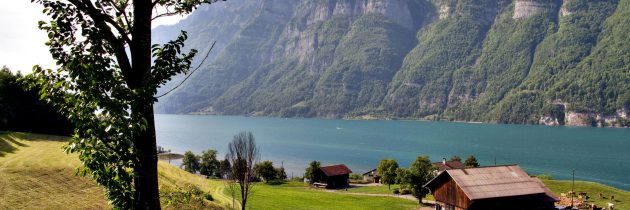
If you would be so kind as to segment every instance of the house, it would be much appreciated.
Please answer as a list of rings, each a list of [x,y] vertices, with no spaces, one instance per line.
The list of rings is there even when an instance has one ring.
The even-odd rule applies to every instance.
[[[477,210],[482,209],[486,210],[501,209],[526,210],[535,210],[554,209],[554,203],[558,200],[554,194],[539,180],[530,176],[517,165],[485,167],[462,169],[448,169],[442,172],[425,185],[431,192],[435,198],[436,202],[435,210]]]
[[[465,168],[464,164],[460,161],[447,161],[446,158],[443,158],[442,162],[438,162],[432,163],[433,166],[438,169],[438,172],[441,172],[446,170],[455,169],[461,169]]]
[[[345,188],[349,187],[349,176],[352,172],[345,164],[339,164],[341,165],[336,165],[321,167],[313,172],[314,181],[316,185],[322,185],[329,189],[334,189]]]
[[[377,171],[377,169],[373,169],[363,174],[363,180],[367,182],[376,183],[380,183],[380,178],[381,178]]]

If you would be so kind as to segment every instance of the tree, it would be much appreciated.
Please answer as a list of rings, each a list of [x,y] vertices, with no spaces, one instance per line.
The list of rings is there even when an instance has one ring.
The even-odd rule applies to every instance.
[[[476,156],[471,155],[465,160],[464,165],[464,166],[468,168],[472,168],[479,167],[480,166],[476,158],[474,157]]]
[[[321,163],[319,161],[313,160],[305,170],[304,178],[308,179],[310,184],[314,183],[314,172],[320,168],[321,167]]]
[[[252,179],[256,176],[255,172],[253,168],[258,162],[260,156],[258,147],[256,145],[254,135],[250,132],[242,132],[234,136],[233,141],[228,146],[228,152],[226,156],[227,159],[230,163],[232,171],[229,177],[233,182],[237,183],[240,191],[241,201],[241,206],[242,210],[246,210],[247,199],[252,193],[251,189],[254,183]]]
[[[40,97],[37,91],[25,90],[19,81],[23,77],[19,72],[14,74],[4,65],[0,70],[0,131],[17,131],[68,136],[73,133],[74,126],[69,122],[67,118],[56,111],[53,106],[39,100]]]
[[[231,167],[230,163],[227,159],[223,159],[225,160],[220,161],[220,164],[219,169],[215,175],[216,177],[223,178],[227,178],[231,171]]]
[[[401,187],[406,188],[408,188],[411,181],[410,171],[408,169],[404,168],[401,167],[401,168],[396,169],[396,179],[395,179],[397,184],[401,185]]]
[[[191,173],[196,173],[200,168],[199,157],[192,152],[190,151],[186,151],[183,158],[182,162],[182,166],[185,171],[187,171]]]
[[[460,156],[454,155],[456,156],[454,156],[449,160],[452,161],[457,161],[461,162],[461,160],[462,160]]]
[[[280,180],[286,180],[288,177],[285,171],[284,167],[279,167],[281,168],[276,168],[275,171],[276,171],[276,175],[275,179]]]
[[[378,168],[377,166],[377,171],[381,178],[382,183],[387,184],[388,184],[388,188],[391,189],[391,184],[395,184],[396,182],[396,178],[397,174],[396,173],[396,168],[397,170],[399,166],[397,162],[397,161],[390,159],[384,159],[379,162]]]
[[[410,166],[409,169],[409,179],[408,177],[409,184],[408,184],[413,196],[417,198],[421,204],[423,198],[429,193],[428,189],[427,189],[422,186],[435,177],[434,176],[433,171],[434,169],[430,161],[428,156],[418,156]]]
[[[276,179],[276,170],[273,166],[273,165],[272,161],[270,161],[266,160],[259,163],[254,166],[254,170],[257,176],[262,178],[265,182]]]
[[[215,176],[220,167],[220,163],[217,159],[217,151],[212,149],[208,149],[210,150],[203,151],[201,156],[200,159],[200,165],[199,170],[200,174],[208,176]]]
[[[41,97],[53,104],[77,126],[67,151],[79,154],[79,158],[83,163],[82,175],[89,174],[95,181],[106,188],[106,193],[115,208],[126,209],[160,209],[159,199],[155,129],[153,110],[157,88],[169,81],[172,76],[186,72],[190,69],[195,50],[185,53],[181,50],[187,37],[186,33],[182,32],[177,39],[162,45],[151,45],[151,24],[153,20],[164,16],[188,14],[202,3],[211,3],[217,0],[135,0],[131,1],[105,0],[31,0],[44,6],[43,12],[51,18],[50,22],[39,21],[39,28],[47,32],[49,40],[46,44],[59,67],[57,70],[45,70],[38,66],[33,67],[33,73],[25,79],[30,88],[38,89]]]

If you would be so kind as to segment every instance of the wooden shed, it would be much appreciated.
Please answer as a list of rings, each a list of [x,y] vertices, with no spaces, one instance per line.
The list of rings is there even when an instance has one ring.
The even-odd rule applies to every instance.
[[[345,188],[349,187],[349,176],[352,172],[345,164],[339,164],[341,165],[336,165],[321,167],[314,172],[314,181],[317,183],[324,183],[327,189],[336,189]]]
[[[539,180],[530,176],[517,165],[509,165],[505,166],[498,166],[463,169],[452,169],[443,171],[436,177],[424,186],[429,188],[436,201],[436,210],[486,210],[501,209],[524,210],[539,210],[554,209],[554,203],[558,200],[554,194]]]

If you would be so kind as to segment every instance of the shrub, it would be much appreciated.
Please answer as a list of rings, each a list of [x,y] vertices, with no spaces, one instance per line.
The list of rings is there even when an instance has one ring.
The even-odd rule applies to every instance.
[[[266,183],[269,185],[280,185],[286,183],[286,181],[284,180],[274,179],[276,180],[271,180]]]
[[[214,201],[214,200],[213,196],[209,193],[205,193],[204,196],[205,199],[209,201]]]
[[[362,180],[363,178],[361,174],[357,174],[354,173],[350,174],[349,179],[352,180]]]
[[[393,193],[396,194],[400,194],[400,192],[398,188],[397,188],[393,190]]]
[[[538,175],[537,178],[541,180],[553,180],[553,177],[551,175],[545,174],[541,174],[543,175]]]
[[[400,192],[401,195],[406,195],[410,194],[410,190],[408,189],[402,189]]]

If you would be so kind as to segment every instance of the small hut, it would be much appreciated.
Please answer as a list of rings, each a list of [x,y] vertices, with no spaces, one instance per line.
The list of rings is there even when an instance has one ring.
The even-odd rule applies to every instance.
[[[349,187],[349,176],[352,172],[345,164],[339,164],[341,165],[336,165],[321,167],[314,172],[314,177],[315,185],[322,186],[322,185],[329,189],[336,189],[345,188]]]
[[[505,166],[501,166],[446,170],[442,172],[436,177],[424,186],[429,188],[436,201],[436,210],[474,210],[497,209],[528,210],[541,210],[554,209],[554,203],[558,200],[544,184],[536,178],[531,177],[517,165],[509,165]]]
[[[374,183],[380,183],[380,178],[381,178],[379,174],[378,173],[377,169],[373,169],[363,174],[363,180],[367,182]]]

